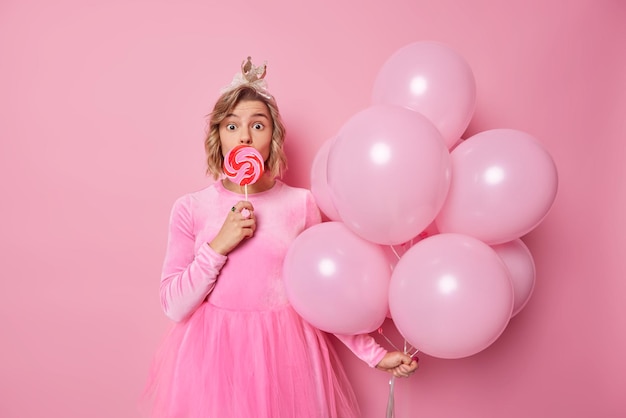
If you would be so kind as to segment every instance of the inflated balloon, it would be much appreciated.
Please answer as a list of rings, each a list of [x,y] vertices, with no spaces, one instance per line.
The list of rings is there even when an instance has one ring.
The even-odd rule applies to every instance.
[[[531,296],[534,289],[536,277],[536,271],[533,257],[530,251],[520,238],[509,242],[492,246],[495,251],[500,257],[508,268],[514,291],[514,304],[512,317],[518,314],[524,308]]]
[[[493,249],[476,238],[459,234],[438,234],[417,243],[400,259],[392,274],[389,291],[389,303],[391,315],[398,330],[414,347],[431,356],[449,359],[466,357],[482,351],[494,342],[505,329],[511,317],[514,300],[513,289],[506,266]]]
[[[442,43],[427,41],[422,41],[407,45],[399,49],[383,64],[375,80],[372,98],[374,104],[393,104],[407,107],[424,115],[439,129],[448,148],[452,147],[459,139],[469,124],[475,108],[476,86],[474,75],[467,61],[457,52]]]
[[[451,153],[452,167],[452,179],[448,196],[436,219],[436,225],[441,232],[455,232],[473,236],[491,245],[512,241],[524,235],[536,227],[544,218],[552,206],[556,196],[558,185],[557,169],[551,156],[535,138],[527,133],[510,129],[496,129],[476,134],[457,146]]]
[[[377,245],[364,240],[352,233],[342,222],[326,222],[314,226],[301,233],[293,242],[287,252],[284,263],[284,278],[288,297],[294,309],[306,320],[318,328],[327,332],[338,334],[358,334],[372,332],[382,324],[388,311],[388,288],[390,277],[390,270],[382,249]]]
[[[337,221],[341,221],[341,219],[333,204],[327,180],[327,160],[332,138],[325,141],[317,152],[312,165],[310,178],[311,186],[311,191],[319,208],[330,220]]]
[[[330,148],[327,165],[328,183],[333,203],[343,222],[355,233],[368,241],[388,245],[400,244],[408,241],[424,230],[436,217],[446,197],[450,180],[450,155],[438,131],[428,119],[419,113],[398,106],[388,105],[371,106],[354,115],[341,128]]]

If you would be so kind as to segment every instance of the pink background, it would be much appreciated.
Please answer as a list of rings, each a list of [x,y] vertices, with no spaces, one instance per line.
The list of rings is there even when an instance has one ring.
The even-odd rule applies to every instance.
[[[504,2],[447,0],[343,1],[311,2],[305,6],[293,1],[153,1],[3,0],[0,4],[0,162],[2,283],[0,366],[0,416],[7,418],[54,417],[137,417],[136,404],[152,355],[169,324],[158,306],[158,283],[170,208],[176,196],[206,186],[202,143],[205,118],[221,86],[228,83],[245,55],[269,62],[269,86],[278,98],[288,129],[289,183],[308,187],[311,163],[319,146],[356,112],[369,105],[372,84],[379,67],[398,48],[419,40],[440,40],[462,53],[477,79],[477,110],[465,136],[493,128],[521,129],[539,138],[553,156],[560,172],[560,188],[553,210],[540,226],[524,238],[535,258],[538,280],[532,299],[491,347],[472,357],[450,361],[424,356],[418,374],[397,384],[396,417],[626,417],[626,289],[624,161],[626,129],[626,2],[619,0],[517,0]],[[339,346],[366,417],[384,417],[389,376],[362,363]],[[389,338],[401,342],[390,323],[384,326]]]

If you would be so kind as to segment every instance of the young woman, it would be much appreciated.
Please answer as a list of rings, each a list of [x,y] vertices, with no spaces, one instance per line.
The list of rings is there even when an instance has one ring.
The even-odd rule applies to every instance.
[[[346,418],[359,416],[358,404],[342,366],[326,335],[303,320],[289,305],[281,275],[283,259],[290,244],[305,229],[320,222],[320,213],[309,190],[287,186],[278,178],[287,166],[283,146],[285,132],[275,100],[268,92],[264,79],[266,66],[254,67],[249,58],[235,78],[218,99],[211,114],[205,145],[209,171],[218,181],[203,190],[183,196],[175,202],[171,216],[168,241],[161,282],[161,302],[166,315],[176,322],[155,360],[148,387],[154,417],[295,417],[304,418],[337,417]],[[387,352],[368,335],[347,336],[337,335],[339,339],[367,364],[389,372],[399,377],[407,377],[415,371],[417,363],[402,352]],[[252,146],[262,155],[267,169],[257,182],[248,186],[245,200],[242,186],[222,177],[224,157],[230,149],[242,144]]]

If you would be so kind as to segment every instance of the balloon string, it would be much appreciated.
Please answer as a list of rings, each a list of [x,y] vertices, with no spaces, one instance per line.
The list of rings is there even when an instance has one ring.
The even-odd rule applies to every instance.
[[[390,387],[389,392],[388,402],[387,405],[386,418],[394,418],[395,414],[394,410],[395,404],[394,394],[395,382],[395,376],[392,376],[389,382]]]
[[[417,349],[408,343],[407,340],[404,340],[404,349],[403,353],[410,356],[411,357],[415,356],[419,351],[419,349]],[[414,350],[416,350],[412,353],[409,353]]]
[[[395,418],[395,376],[392,376],[389,382],[390,387],[389,390],[388,400],[386,414],[386,418]],[[416,355],[419,350],[416,349],[414,353],[409,356],[413,357]],[[405,339],[405,354],[407,354],[406,343]]]
[[[398,259],[398,261],[401,257],[396,250],[393,245],[390,245],[390,247],[391,249]]]
[[[391,346],[393,348],[397,351],[400,351],[390,339],[383,333],[382,328],[380,328],[379,327],[378,332]]]
[[[408,342],[405,338],[402,352],[405,354],[409,355],[410,357],[414,357],[419,351],[419,349],[417,349],[408,343]],[[401,351],[383,332],[382,327],[378,329],[378,332],[390,345],[393,348],[397,351]],[[409,352],[414,351],[411,353]]]
[[[389,382],[390,387],[389,390],[388,400],[386,414],[386,418],[395,418],[395,376],[392,376]],[[403,353],[410,356],[412,358],[420,351],[414,347],[404,338],[403,349]],[[378,332],[396,351],[400,351],[395,345],[383,332],[382,327],[378,328]]]

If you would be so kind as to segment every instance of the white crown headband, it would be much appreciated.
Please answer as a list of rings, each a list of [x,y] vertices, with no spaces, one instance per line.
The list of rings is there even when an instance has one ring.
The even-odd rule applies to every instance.
[[[252,64],[251,57],[247,57],[247,60],[243,61],[241,67],[241,72],[236,73],[229,85],[221,89],[221,94],[231,91],[243,85],[248,85],[253,88],[262,96],[269,100],[273,98],[267,89],[267,83],[264,79],[266,72],[267,62],[265,62],[261,65],[257,67]]]

